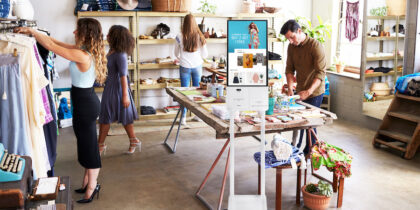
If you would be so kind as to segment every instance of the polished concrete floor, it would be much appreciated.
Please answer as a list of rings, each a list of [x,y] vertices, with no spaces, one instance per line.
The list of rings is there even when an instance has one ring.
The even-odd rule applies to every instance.
[[[136,131],[143,144],[141,152],[137,152],[133,155],[126,155],[122,153],[128,148],[128,139],[119,125],[112,125],[112,135],[107,138],[108,150],[102,160],[102,169],[98,180],[102,187],[99,199],[87,204],[74,204],[74,209],[144,209],[148,210],[161,209],[175,210],[182,209],[207,209],[193,196],[226,140],[215,140],[215,131],[201,123],[190,123],[192,129],[182,129],[180,133],[180,140],[175,154],[170,154],[162,143],[169,129],[167,121],[156,124],[149,122],[136,123]],[[319,137],[328,142],[343,148],[354,156],[352,167],[352,177],[345,179],[343,209],[420,209],[420,153],[411,160],[405,160],[399,157],[398,153],[389,152],[385,149],[373,149],[371,142],[375,132],[346,122],[336,121],[331,125],[319,128]],[[241,194],[257,194],[257,165],[253,159],[253,155],[258,149],[259,142],[251,138],[240,138],[236,148],[236,193]],[[56,175],[63,176],[71,176],[71,189],[80,188],[83,172],[83,168],[77,163],[76,142],[72,128],[60,129],[56,167]],[[227,153],[225,153],[216,167],[201,194],[213,205],[217,205]],[[295,205],[296,171],[289,169],[283,171],[283,209],[304,209],[303,204],[299,207]],[[266,183],[269,209],[274,209],[275,203],[275,169],[268,169]],[[227,208],[227,202],[229,191],[229,185],[227,182],[223,204],[223,208]],[[336,201],[335,193],[329,207],[334,208]],[[73,200],[81,198],[80,194],[73,193]],[[321,170],[320,174],[331,176],[326,170]],[[308,181],[317,182],[316,178],[309,176]],[[283,134],[290,138],[291,132]],[[268,139],[271,140],[272,136],[268,134]]]

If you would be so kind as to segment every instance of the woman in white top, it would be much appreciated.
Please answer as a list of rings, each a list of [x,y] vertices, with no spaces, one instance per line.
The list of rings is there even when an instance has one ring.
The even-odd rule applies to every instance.
[[[206,58],[208,55],[205,38],[201,31],[200,31],[193,15],[189,14],[185,16],[181,34],[177,35],[176,39],[176,43],[174,52],[176,57],[179,61],[180,67],[180,71],[181,87],[189,87],[191,78],[194,87],[198,87],[199,83],[202,73],[202,68],[203,58]],[[184,108],[182,116],[182,124],[186,126],[186,109]]]

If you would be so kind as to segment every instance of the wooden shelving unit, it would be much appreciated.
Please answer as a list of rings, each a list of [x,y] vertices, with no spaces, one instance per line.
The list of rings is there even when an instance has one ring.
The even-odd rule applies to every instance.
[[[142,90],[159,89],[163,89],[169,87],[179,87],[182,85],[179,83],[156,83],[158,84],[147,85],[143,84],[139,84],[139,89]]]
[[[127,17],[129,22],[129,28],[136,40],[136,47],[133,53],[131,62],[129,63],[128,68],[132,74],[130,78],[134,84],[132,88],[135,103],[140,112],[140,100],[141,90],[160,89],[167,87],[166,84],[160,84],[148,86],[148,85],[140,85],[141,72],[145,70],[152,70],[156,71],[162,69],[178,69],[179,66],[172,64],[141,64],[140,62],[139,55],[142,45],[171,45],[175,43],[175,39],[139,39],[139,35],[138,30],[141,25],[139,19],[147,17],[158,17],[181,18],[181,23],[184,16],[190,13],[178,12],[157,12],[141,11],[137,12],[131,11],[92,11],[90,12],[78,12],[77,16],[78,18],[89,17]],[[279,13],[275,14],[248,14],[244,13],[232,14],[204,14],[192,13],[196,17],[232,19],[263,18],[271,19],[273,24],[275,18],[282,18],[283,14]],[[172,118],[176,115],[166,113],[162,110],[159,110],[156,115],[141,115],[139,119],[153,119]],[[211,38],[206,40],[208,44],[227,44],[227,38]],[[268,43],[280,42],[277,38],[269,38]],[[267,61],[271,64],[282,64],[284,61],[279,61]],[[94,91],[102,92],[104,88],[98,88]],[[205,63],[202,67],[207,67],[210,65]]]
[[[420,108],[420,97],[416,97],[404,95],[397,93],[386,113],[381,125],[374,138],[372,143],[375,148],[379,148],[383,145],[392,148],[401,152],[401,157],[408,159],[412,159],[419,147],[420,143]]]

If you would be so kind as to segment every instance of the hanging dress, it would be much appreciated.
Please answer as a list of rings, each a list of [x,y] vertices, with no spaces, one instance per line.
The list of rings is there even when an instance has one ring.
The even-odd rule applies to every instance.
[[[359,19],[359,1],[355,2],[351,2],[347,1],[346,20],[346,27],[345,36],[350,42],[354,40],[358,37]]]

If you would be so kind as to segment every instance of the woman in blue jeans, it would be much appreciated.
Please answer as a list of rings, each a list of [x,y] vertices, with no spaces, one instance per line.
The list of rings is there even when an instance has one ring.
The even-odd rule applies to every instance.
[[[203,58],[206,58],[208,55],[205,38],[201,31],[200,31],[193,15],[189,14],[185,16],[184,21],[182,28],[181,33],[177,35],[174,53],[176,58],[179,60],[181,85],[183,87],[189,87],[192,78],[192,85],[197,88],[202,74],[202,68]],[[186,125],[186,110],[184,107],[181,124]]]

